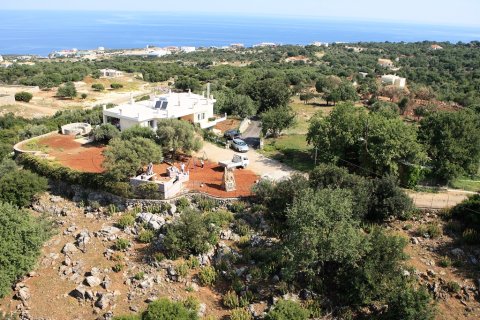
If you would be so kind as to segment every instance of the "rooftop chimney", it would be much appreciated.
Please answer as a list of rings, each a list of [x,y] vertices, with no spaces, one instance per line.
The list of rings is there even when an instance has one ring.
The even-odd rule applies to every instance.
[[[210,83],[207,83],[207,99],[210,99]]]

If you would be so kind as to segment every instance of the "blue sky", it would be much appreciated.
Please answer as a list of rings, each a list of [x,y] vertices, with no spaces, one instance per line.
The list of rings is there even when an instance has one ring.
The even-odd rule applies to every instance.
[[[399,0],[395,1],[377,0],[239,0],[181,0],[177,1],[151,0],[79,0],[75,1],[55,0],[14,0],[2,4],[2,9],[29,10],[98,10],[121,11],[150,11],[206,14],[210,13],[217,14],[224,13],[240,15],[287,16],[304,16],[322,18],[336,18],[387,21],[404,21],[420,23],[445,25],[480,26],[480,0]]]

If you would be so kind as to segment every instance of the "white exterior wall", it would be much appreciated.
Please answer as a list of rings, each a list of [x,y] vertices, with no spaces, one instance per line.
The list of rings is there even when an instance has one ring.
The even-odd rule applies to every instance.
[[[142,127],[147,127],[148,125],[148,123],[142,122],[139,123],[139,122],[132,120],[124,119],[120,119],[120,127],[122,131],[131,127],[138,125]]]

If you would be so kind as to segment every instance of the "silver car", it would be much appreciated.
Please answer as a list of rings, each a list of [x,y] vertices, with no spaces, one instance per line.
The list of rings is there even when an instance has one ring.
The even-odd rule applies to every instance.
[[[249,150],[249,148],[247,144],[242,140],[237,138],[232,140],[231,147],[235,150],[239,152],[248,152]]]

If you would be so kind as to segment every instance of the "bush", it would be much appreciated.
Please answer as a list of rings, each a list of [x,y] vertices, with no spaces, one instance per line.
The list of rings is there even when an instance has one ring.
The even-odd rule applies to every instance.
[[[273,309],[269,312],[265,318],[267,320],[305,320],[309,318],[309,311],[305,309],[298,303],[293,301],[287,300],[280,300],[275,305]]]
[[[13,170],[0,177],[0,201],[7,202],[19,207],[29,206],[31,203],[38,194],[47,191],[48,183],[47,179],[27,170]]]
[[[420,319],[425,320],[433,320],[435,317],[435,309],[432,305],[430,296],[427,291],[423,288],[416,289],[410,285],[393,291],[391,296],[387,299],[388,308],[386,312],[379,318],[383,320],[395,320],[399,319],[406,320],[416,320]]]
[[[89,96],[85,93],[82,93],[81,95],[81,99],[83,99],[83,100],[87,98]]]
[[[33,97],[33,95],[32,94],[28,92],[23,91],[15,94],[15,101],[19,101],[28,103]]]
[[[136,194],[142,199],[159,199],[160,197],[159,188],[158,184],[157,184],[153,182],[149,182],[147,183],[143,183],[139,185],[136,189]]]
[[[224,228],[228,227],[230,223],[234,220],[233,214],[230,212],[223,210],[219,210],[215,211],[212,211],[205,214],[205,218],[207,223],[209,224],[213,224],[218,227],[223,228]]]
[[[92,84],[91,88],[92,86],[92,90],[93,89],[96,91],[101,91],[105,90],[105,88],[103,84],[99,83],[94,83],[96,84]]]
[[[122,229],[125,229],[126,227],[133,226],[135,222],[135,216],[129,213],[126,214],[124,214],[118,221],[116,225]]]
[[[228,206],[229,210],[233,212],[234,213],[243,213],[245,210],[247,206],[248,205],[244,202],[240,201],[237,201],[233,202]]]
[[[194,256],[190,256],[190,257],[186,262],[190,269],[195,269],[199,267],[200,265],[200,261]]]
[[[74,82],[69,82],[59,87],[57,91],[57,95],[58,97],[69,98],[74,98],[77,96],[77,92],[74,84],[72,83]]]
[[[181,214],[179,218],[175,220],[175,222],[166,226],[165,235],[163,242],[166,255],[170,258],[176,258],[182,256],[196,255],[206,253],[218,240],[218,232],[214,232],[209,225],[205,218],[198,211],[187,210]]]
[[[457,282],[453,281],[448,281],[445,285],[446,288],[448,292],[454,293],[458,293],[460,291],[461,287]]]
[[[186,263],[179,263],[175,268],[175,270],[180,278],[184,278],[188,275],[189,267]]]
[[[124,265],[122,263],[119,263],[115,264],[112,268],[113,271],[119,273],[117,272],[121,272],[124,268]]]
[[[90,135],[93,139],[96,142],[107,143],[111,140],[120,136],[120,132],[114,125],[107,123],[108,124],[103,124],[94,128],[91,133]]]
[[[450,257],[446,256],[445,256],[441,258],[438,263],[440,267],[446,268],[451,266],[452,265],[452,261]]]
[[[205,266],[207,267],[202,268],[199,273],[198,275],[199,281],[202,286],[212,286],[216,279],[216,271],[213,267],[209,266]]]
[[[462,202],[451,209],[452,218],[462,222],[470,228],[480,232],[480,194],[475,194]]]
[[[134,275],[134,279],[138,280],[138,281],[143,279],[145,275],[145,273],[143,272],[138,272],[138,273]]]
[[[182,211],[190,206],[190,202],[187,198],[183,197],[180,197],[176,202],[177,209],[180,211]]]
[[[241,219],[239,220],[237,220],[234,225],[234,231],[237,233],[241,236],[245,236],[251,233],[251,229],[249,225],[245,220]]]
[[[166,298],[164,298],[154,301],[148,305],[147,310],[143,313],[142,320],[156,320],[160,319],[179,320],[197,320],[198,318],[196,310],[190,310],[184,306],[184,304],[180,302],[173,302]]]
[[[462,234],[462,238],[467,244],[474,245],[480,243],[480,235],[477,231],[473,229],[468,228],[464,230]]]
[[[18,280],[26,273],[30,271],[35,265],[44,241],[48,239],[49,235],[49,227],[45,220],[35,218],[27,211],[17,208],[10,204],[0,202],[0,266],[0,299],[8,294],[13,283]]]
[[[233,309],[230,317],[231,320],[252,320],[253,318],[251,314],[247,309],[242,308]]]
[[[123,85],[119,83],[113,83],[109,86],[113,89],[118,89],[123,88]]]
[[[235,291],[228,291],[223,297],[222,301],[224,306],[231,309],[238,308],[240,305],[239,297]]]
[[[419,236],[423,236],[427,235],[430,238],[436,238],[442,235],[442,231],[438,224],[432,223],[428,223],[427,225],[423,225],[418,228],[417,231],[417,235]]]
[[[194,199],[194,201],[200,211],[206,212],[207,211],[211,211],[216,208],[217,204],[217,201],[213,199],[203,196],[195,196]]]
[[[138,241],[142,243],[149,243],[153,240],[154,236],[154,232],[151,230],[144,230],[140,232],[138,236]]]
[[[122,251],[126,250],[130,245],[130,243],[127,239],[119,238],[115,243],[114,248],[116,249],[114,250]]]

